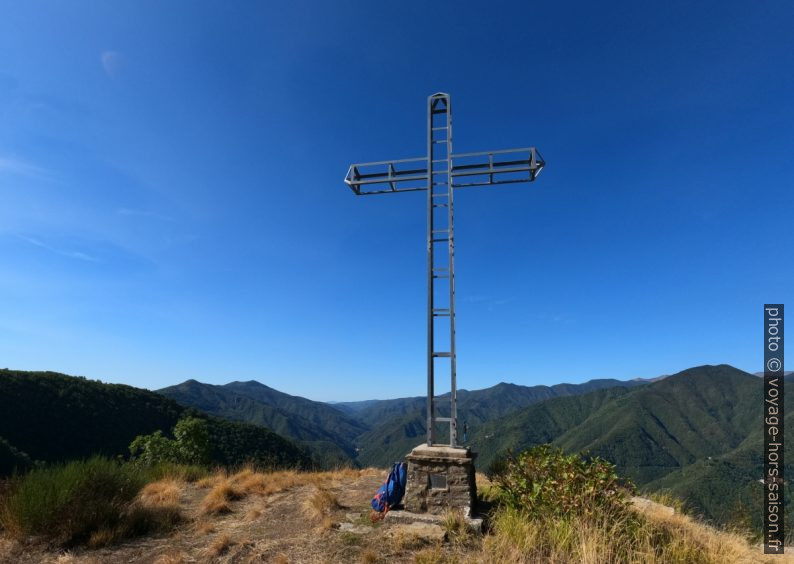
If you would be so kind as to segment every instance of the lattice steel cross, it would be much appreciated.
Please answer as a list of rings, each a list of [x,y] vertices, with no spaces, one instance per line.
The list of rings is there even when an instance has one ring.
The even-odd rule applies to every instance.
[[[427,157],[356,164],[351,165],[344,181],[358,195],[367,195],[425,190],[427,194],[427,270],[428,290],[427,326],[427,444],[435,445],[435,423],[448,422],[450,426],[450,446],[457,447],[457,390],[456,373],[453,204],[453,188],[481,186],[534,181],[546,163],[534,147],[483,152],[454,154],[452,150],[451,102],[449,94],[439,93],[429,96],[427,108]],[[436,417],[434,409],[434,389],[436,360],[449,357],[451,386],[450,399],[450,417]],[[449,338],[447,350],[436,350],[437,325],[448,321]],[[446,303],[435,294],[437,284],[443,285],[442,279],[447,281]],[[441,245],[446,246],[447,253],[437,247]]]

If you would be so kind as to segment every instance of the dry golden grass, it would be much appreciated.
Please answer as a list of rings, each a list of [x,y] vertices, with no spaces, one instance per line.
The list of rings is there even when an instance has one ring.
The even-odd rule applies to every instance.
[[[186,561],[185,556],[180,552],[174,552],[172,553],[164,554],[159,556],[154,560],[154,564],[184,564]]]
[[[203,535],[207,535],[215,531],[215,525],[210,521],[205,520],[201,520],[196,523],[196,531]]]
[[[396,530],[392,535],[389,542],[395,549],[401,552],[414,551],[426,546],[429,542],[427,538],[414,532],[411,532],[401,528]]]
[[[235,487],[228,481],[224,481],[216,484],[204,498],[201,505],[201,514],[219,514],[231,512],[231,507],[229,502],[241,499],[244,494],[239,489]]]
[[[246,494],[251,494],[268,495],[269,475],[259,472],[254,471],[253,468],[246,467],[229,478],[229,482],[233,484],[242,492]]]
[[[253,521],[257,519],[261,516],[262,512],[260,509],[252,508],[246,513],[245,518],[246,521]]]
[[[298,486],[314,485],[318,487],[323,487],[336,484],[366,476],[381,474],[382,470],[368,468],[362,470],[345,468],[332,471],[318,472],[298,472],[293,470],[259,471],[249,465],[243,467],[234,474],[229,475],[222,471],[217,472],[213,475],[195,482],[198,488],[213,488],[226,482],[244,495],[255,494],[266,496],[285,491]]]
[[[659,492],[651,492],[643,493],[642,496],[647,498],[656,503],[673,508],[675,512],[681,513],[684,510],[683,503],[680,499],[674,496],[668,491],[663,491]]]
[[[379,559],[377,554],[374,550],[370,549],[366,549],[361,552],[360,559],[363,564],[375,564]]]
[[[81,557],[79,557],[67,551],[65,553],[58,555],[53,562],[56,564],[74,564],[79,562],[84,564],[85,560]]]
[[[207,549],[207,555],[212,558],[217,557],[227,552],[230,547],[235,544],[229,535],[223,534],[216,538],[213,542]]]
[[[443,551],[439,545],[435,545],[432,547],[426,548],[414,554],[414,562],[417,564],[438,564],[443,562]]]
[[[274,560],[273,559],[274,564],[289,564],[289,560],[284,554],[280,554],[276,556]]]
[[[599,519],[573,518],[551,518],[540,520],[529,519],[515,511],[502,509],[492,522],[492,533],[484,538],[480,561],[492,563],[511,562],[536,562],[598,564],[605,562],[621,562],[641,564],[694,563],[708,564],[769,562],[770,564],[785,561],[776,556],[765,559],[760,549],[752,545],[739,534],[721,531],[697,522],[682,514],[672,514],[656,507],[637,516],[630,514]]]
[[[744,535],[734,532],[720,530],[694,520],[689,516],[679,513],[670,514],[659,506],[652,506],[640,511],[653,523],[667,533],[675,540],[671,545],[671,553],[675,554],[679,551],[687,552],[691,546],[695,551],[707,554],[710,559],[703,561],[710,562],[766,562],[771,563],[794,562],[794,555],[786,555],[785,559],[777,555],[764,556],[761,549],[750,544]]]
[[[309,497],[304,504],[306,511],[313,517],[322,518],[329,516],[331,512],[340,508],[339,502],[336,496],[326,489],[322,487],[318,487]]]
[[[250,467],[244,467],[243,469],[228,478],[227,481],[244,494],[255,494],[266,496],[281,492],[296,486],[308,483],[310,474],[302,474],[292,471],[259,472]]]
[[[231,512],[231,507],[227,499],[225,498],[214,495],[209,495],[202,501],[201,514],[210,515],[218,515]]]
[[[226,472],[222,470],[218,470],[213,474],[200,479],[195,482],[196,487],[200,489],[205,489],[213,487],[220,482],[226,480],[227,478]]]
[[[143,505],[147,507],[170,505],[178,505],[180,500],[180,496],[185,487],[185,481],[172,478],[168,478],[147,484],[141,491],[138,496],[138,501]]]
[[[221,471],[195,482],[197,488],[211,488],[202,502],[201,511],[202,515],[228,513],[232,510],[230,502],[251,495],[268,496],[286,491],[295,487],[313,485],[319,489],[310,500],[309,505],[318,516],[322,517],[329,511],[339,507],[338,500],[327,492],[327,487],[339,484],[343,481],[357,478],[363,475],[368,475],[372,470],[339,469],[334,471],[309,473],[288,470],[261,472],[250,466],[245,466],[231,476]],[[167,488],[164,482],[152,490],[151,496],[159,495],[165,496]],[[259,516],[252,514],[249,518],[254,519]],[[174,490],[179,485],[174,483]]]

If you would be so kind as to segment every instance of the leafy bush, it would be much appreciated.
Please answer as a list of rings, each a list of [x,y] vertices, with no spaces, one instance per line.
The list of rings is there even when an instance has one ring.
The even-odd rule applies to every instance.
[[[633,485],[620,480],[612,464],[598,457],[586,458],[579,455],[567,455],[560,449],[547,444],[533,447],[516,456],[508,455],[490,468],[491,478],[498,488],[500,500],[506,505],[517,509],[531,517],[562,516],[572,514],[587,516],[602,512],[623,511],[627,506],[627,493],[633,490]]]
[[[170,439],[164,436],[160,430],[148,435],[139,435],[131,443],[129,449],[133,458],[145,465],[152,465],[160,463],[170,463],[200,465],[209,463],[211,451],[209,429],[205,420],[194,417],[187,417],[178,421],[173,430],[175,439]]]
[[[186,464],[204,465],[210,463],[211,451],[210,436],[207,421],[194,417],[186,417],[177,422],[173,430],[179,457],[178,463]]]
[[[132,458],[144,465],[153,465],[159,463],[175,463],[177,459],[177,455],[175,441],[164,436],[161,430],[157,430],[153,434],[136,436],[129,446],[130,453]]]

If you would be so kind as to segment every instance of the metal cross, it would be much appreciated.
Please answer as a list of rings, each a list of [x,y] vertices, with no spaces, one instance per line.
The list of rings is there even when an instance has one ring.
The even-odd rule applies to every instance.
[[[453,188],[481,186],[534,181],[546,163],[534,147],[458,154],[452,153],[452,127],[450,94],[437,93],[428,97],[427,114],[427,156],[418,158],[355,164],[351,165],[344,180],[356,195],[367,195],[425,190],[427,194],[427,269],[428,295],[427,318],[427,443],[431,446],[435,444],[435,426],[437,422],[450,424],[450,446],[457,447],[457,391],[456,372],[453,207]],[[450,402],[450,417],[436,417],[434,409],[434,382],[437,359],[449,358],[451,383]],[[447,350],[437,350],[436,335],[437,325],[448,321],[449,338]],[[436,284],[449,291],[436,296]]]

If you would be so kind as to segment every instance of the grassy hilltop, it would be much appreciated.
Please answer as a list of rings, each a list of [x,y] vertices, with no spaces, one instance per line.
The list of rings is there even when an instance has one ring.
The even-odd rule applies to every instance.
[[[542,450],[521,461],[529,468],[550,467],[551,471],[535,478],[541,497],[526,498],[535,488],[522,486],[520,465],[491,480],[477,476],[481,502],[488,511],[488,529],[482,536],[470,531],[459,513],[449,512],[438,525],[408,525],[371,519],[368,501],[386,474],[378,469],[344,469],[330,472],[262,471],[252,466],[213,470],[172,465],[141,468],[99,459],[34,471],[0,496],[0,560],[24,564],[46,561],[107,563],[124,561],[169,564],[188,562],[406,562],[429,563],[456,562],[546,562],[595,564],[603,562],[658,563],[791,562],[791,557],[766,557],[745,533],[716,530],[664,505],[631,497],[603,462],[593,466],[577,457],[566,457]],[[77,493],[59,501],[42,501],[40,491],[72,484],[66,489]],[[554,479],[562,468],[579,469],[566,483]]]

